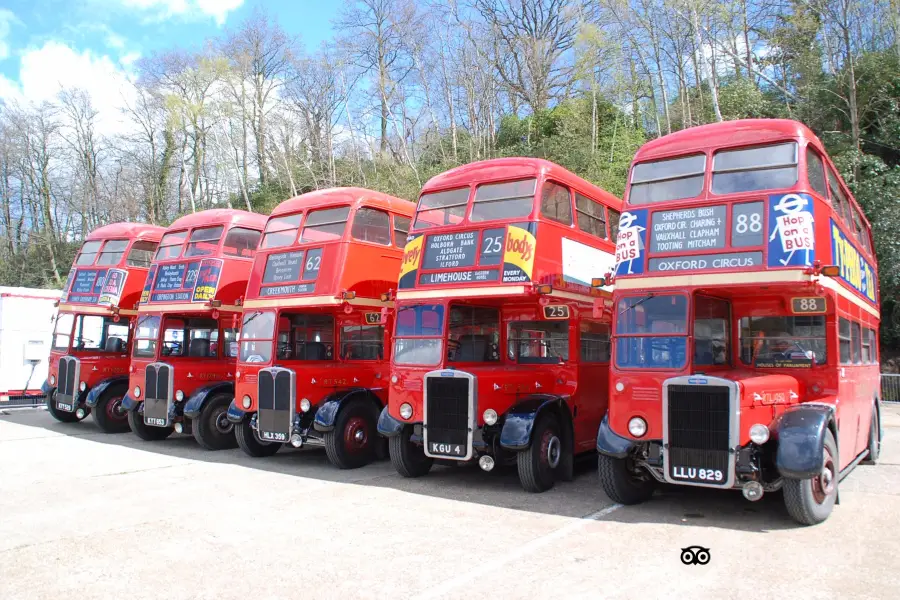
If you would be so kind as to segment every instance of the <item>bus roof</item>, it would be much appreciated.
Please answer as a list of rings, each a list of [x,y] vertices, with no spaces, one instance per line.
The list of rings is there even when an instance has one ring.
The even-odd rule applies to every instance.
[[[573,187],[579,187],[597,199],[601,199],[615,207],[623,203],[620,199],[599,187],[581,178],[565,168],[544,159],[524,157],[509,157],[474,162],[451,169],[429,179],[423,187],[422,194],[440,190],[466,186],[476,183],[491,181],[511,180],[542,175]]]
[[[102,226],[91,231],[85,239],[85,241],[91,241],[108,239],[113,238],[127,238],[131,240],[140,240],[159,241],[166,229],[165,227],[140,223],[121,222]]]
[[[801,138],[810,141],[821,153],[825,152],[822,143],[809,128],[799,122],[788,119],[743,119],[696,126],[666,135],[646,143],[638,150],[634,158],[633,163],[677,155],[704,149],[734,146],[747,144],[758,145],[767,144],[781,140]]]
[[[177,219],[166,230],[173,231],[194,228],[194,227],[219,225],[228,226],[240,226],[260,230],[264,228],[267,219],[266,215],[231,209],[210,209],[186,215]]]
[[[349,204],[354,208],[361,206],[367,206],[381,209],[411,217],[415,209],[414,203],[381,192],[355,187],[341,187],[335,188],[316,190],[284,201],[272,211],[271,216],[273,217],[296,213],[311,208],[317,208],[335,205]]]

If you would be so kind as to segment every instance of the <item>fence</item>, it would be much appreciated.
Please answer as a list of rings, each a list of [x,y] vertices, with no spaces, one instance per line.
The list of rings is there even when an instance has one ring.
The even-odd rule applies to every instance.
[[[900,374],[889,374],[881,373],[881,400],[884,402],[895,402],[900,403]]]

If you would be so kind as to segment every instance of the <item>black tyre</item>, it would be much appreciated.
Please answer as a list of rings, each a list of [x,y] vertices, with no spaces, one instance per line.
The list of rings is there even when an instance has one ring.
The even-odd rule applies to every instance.
[[[134,410],[128,411],[128,423],[131,431],[141,439],[147,441],[156,441],[165,439],[171,435],[175,430],[171,427],[158,427],[146,425],[143,420],[143,417],[137,406]]]
[[[524,490],[533,493],[540,493],[551,489],[555,483],[557,470],[563,462],[563,455],[570,452],[563,442],[558,420],[554,415],[547,414],[539,416],[533,431],[530,447],[517,453],[517,463],[520,482]],[[566,459],[571,462],[571,456]]]
[[[396,436],[389,438],[389,454],[392,465],[399,474],[407,478],[414,478],[423,476],[429,472],[433,464],[433,459],[424,455],[424,447],[411,442],[412,426],[407,426]]]
[[[376,456],[375,444],[379,441],[376,426],[378,415],[377,409],[372,403],[361,400],[354,400],[340,410],[337,416],[333,430],[324,434],[325,449],[329,460],[333,465],[341,469],[352,469],[361,467],[373,461]]]
[[[876,405],[873,405],[872,412],[872,416],[870,426],[868,448],[868,456],[864,462],[872,465],[876,464],[880,456],[881,446],[881,437],[879,413]]]
[[[92,412],[95,421],[102,431],[109,433],[124,433],[130,430],[128,421],[127,412],[122,406],[122,400],[127,391],[127,384],[110,385],[102,394]]]
[[[55,402],[56,391],[54,390],[47,396],[46,405],[47,410],[53,418],[60,422],[67,423],[72,423],[80,421],[74,412],[70,413],[57,408]]]
[[[598,458],[598,474],[601,486],[608,497],[614,502],[625,505],[632,505],[641,503],[650,499],[655,489],[655,483],[651,475],[634,466],[630,458],[619,459],[600,454]]]
[[[251,426],[249,418],[244,418],[241,423],[234,426],[235,437],[238,445],[247,455],[257,458],[271,456],[278,452],[282,445],[281,443],[261,441]]]
[[[822,471],[814,477],[806,479],[785,479],[783,490],[785,503],[790,516],[799,523],[805,525],[814,525],[825,521],[832,512],[838,492],[838,478],[839,472],[837,447],[831,431],[827,430],[825,434],[823,453],[824,459]]]
[[[217,394],[208,400],[201,410],[201,414],[192,421],[192,434],[200,446],[208,450],[223,450],[237,447],[234,424],[228,421],[226,414],[229,406],[233,398],[228,394]]]

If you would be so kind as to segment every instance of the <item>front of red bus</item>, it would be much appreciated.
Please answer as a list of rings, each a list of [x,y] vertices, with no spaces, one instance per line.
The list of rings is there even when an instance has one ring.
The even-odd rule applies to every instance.
[[[423,189],[401,269],[396,305],[389,401],[379,421],[379,432],[389,438],[389,450],[394,467],[407,478],[425,475],[435,461],[452,464],[475,463],[488,472],[497,464],[517,464],[521,486],[532,493],[549,489],[557,479],[569,479],[574,455],[593,448],[595,432],[605,407],[605,398],[583,399],[576,382],[596,376],[605,383],[606,365],[583,365],[577,345],[582,326],[581,309],[590,314],[590,280],[583,294],[564,291],[564,275],[583,256],[593,265],[607,259],[611,270],[613,244],[597,238],[595,247],[561,216],[555,221],[545,217],[551,205],[566,213],[571,199],[567,187],[553,182],[547,170],[561,169],[553,164],[527,159],[508,159],[469,164],[431,179]],[[578,252],[564,260],[569,248],[578,248]]]
[[[833,506],[840,472],[851,466],[865,445],[855,429],[836,427],[840,416],[862,411],[855,399],[837,397],[844,392],[838,354],[838,319],[847,311],[871,326],[875,324],[874,270],[866,261],[867,285],[854,278],[843,257],[831,251],[846,239],[832,213],[830,185],[840,185],[815,138],[805,127],[793,121],[755,121],[710,125],[667,136],[644,146],[635,157],[617,241],[617,266],[612,310],[614,359],[610,380],[610,407],[597,435],[601,484],[612,499],[629,505],[649,498],[658,482],[724,489],[740,489],[748,500],[759,500],[765,492],[784,488],[788,509],[800,523],[823,521]],[[859,389],[860,398],[874,391]]]
[[[225,416],[234,395],[234,379],[243,296],[265,217],[243,211],[214,209],[188,215],[177,220],[168,228],[160,243],[143,290],[134,335],[128,395],[123,402],[133,433],[148,441],[165,439],[174,432],[191,433],[201,446],[212,451],[236,446],[233,428]]]
[[[152,255],[165,228],[148,225],[128,223],[117,223],[95,229],[87,238],[75,259],[61,299],[55,324],[49,364],[48,381],[44,384],[48,412],[60,422],[76,422],[91,414],[101,430],[111,434],[128,431],[127,418],[120,405],[127,389],[131,326],[136,313],[136,307]]]

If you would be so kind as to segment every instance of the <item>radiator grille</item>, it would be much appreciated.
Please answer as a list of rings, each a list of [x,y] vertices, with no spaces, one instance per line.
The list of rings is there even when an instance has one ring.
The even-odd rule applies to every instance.
[[[456,446],[462,445],[464,452],[468,444],[469,429],[472,421],[469,411],[470,404],[469,393],[469,382],[468,378],[444,377],[427,377],[425,382],[427,394],[426,399],[426,424],[429,447],[434,443]]]
[[[293,389],[294,385],[294,373],[287,369],[276,368],[261,370],[258,375],[257,391],[258,395],[258,407],[257,428],[259,436],[262,440],[268,441],[287,442],[290,438],[295,402]]]
[[[144,420],[145,424],[156,426],[169,426],[169,410],[172,398],[170,381],[172,377],[172,368],[165,364],[152,364],[147,366],[145,373]]]
[[[732,457],[729,451],[731,436],[730,427],[731,413],[729,388],[722,386],[669,385],[668,390],[667,437],[670,475],[673,479],[712,485],[725,485]],[[710,479],[706,473],[710,470],[723,474],[720,479]]]
[[[78,393],[79,375],[79,362],[75,357],[65,356],[59,360],[57,387],[55,398],[56,408],[66,412],[74,412],[76,408]]]

